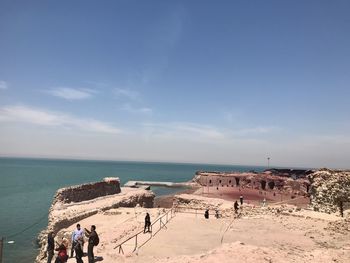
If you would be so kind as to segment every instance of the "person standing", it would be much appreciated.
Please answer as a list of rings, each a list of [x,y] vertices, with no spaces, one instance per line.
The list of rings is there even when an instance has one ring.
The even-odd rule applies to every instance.
[[[87,235],[89,239],[88,240],[88,262],[90,263],[94,263],[94,254],[93,250],[94,246],[97,246],[99,242],[99,238],[96,232],[96,226],[94,225],[92,225],[90,229],[90,232],[89,230],[85,228],[86,235]]]
[[[74,248],[76,256],[76,262],[79,263],[83,263],[82,256],[83,258],[83,237],[79,237],[76,243]]]
[[[54,240],[54,236],[53,232],[49,232],[48,234],[47,247],[47,263],[51,263],[52,259],[54,255],[54,247],[55,245]]]
[[[209,219],[209,211],[210,210],[206,209],[204,215],[205,219]]]
[[[151,232],[150,231],[151,222],[149,213],[147,211],[145,218],[144,233],[146,233],[146,229],[147,227],[147,232]]]
[[[84,230],[82,229],[81,228],[80,224],[77,224],[76,227],[77,228],[73,231],[71,240],[72,244],[71,249],[71,253],[70,257],[73,258],[74,250],[75,252],[75,247],[78,241],[78,240],[81,236],[82,239],[84,235]]]
[[[243,205],[243,197],[244,196],[240,195],[240,204]]]
[[[234,208],[236,215],[238,213],[239,205],[237,201],[237,199],[234,204]]]

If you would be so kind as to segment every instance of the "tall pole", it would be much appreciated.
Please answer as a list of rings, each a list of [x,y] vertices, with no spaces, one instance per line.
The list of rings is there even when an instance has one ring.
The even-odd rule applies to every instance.
[[[2,236],[0,239],[0,263],[3,263],[3,246],[4,240]]]
[[[267,167],[269,170],[270,164],[270,157],[267,157]]]

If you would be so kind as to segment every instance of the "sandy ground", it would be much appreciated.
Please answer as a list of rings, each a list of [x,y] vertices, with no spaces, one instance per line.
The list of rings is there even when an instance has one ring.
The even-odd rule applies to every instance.
[[[118,208],[83,219],[80,223],[84,228],[95,223],[100,239],[100,244],[95,249],[95,255],[99,261],[108,263],[117,262],[217,262],[333,262],[350,262],[350,232],[336,233],[327,230],[328,223],[340,219],[336,216],[319,213],[306,210],[302,210],[289,216],[283,215],[262,215],[243,217],[238,219],[228,218],[217,219],[212,216],[208,221],[201,215],[178,213],[170,220],[168,224],[146,243],[145,242],[152,236],[148,233],[138,235],[138,244],[145,244],[132,255],[130,253],[134,247],[135,238],[122,245],[125,255],[119,254],[115,246],[135,233],[143,229],[144,216],[146,211],[150,212],[153,223],[162,211],[158,209],[128,208]],[[76,226],[72,225],[67,229],[61,230],[69,235]],[[67,262],[75,262],[75,259],[71,259]],[[83,257],[85,263],[88,257]],[[157,232],[156,226],[153,232]]]
[[[194,192],[199,195],[208,197],[221,198],[229,201],[233,201],[238,200],[241,195],[243,196],[245,201],[249,204],[254,204],[256,205],[262,203],[263,200],[266,199],[267,203],[272,204],[281,203],[279,202],[295,205],[299,207],[306,207],[310,202],[309,197],[300,196],[296,196],[292,199],[292,195],[287,193],[281,193],[272,190],[266,191],[250,188],[228,187],[203,187]]]

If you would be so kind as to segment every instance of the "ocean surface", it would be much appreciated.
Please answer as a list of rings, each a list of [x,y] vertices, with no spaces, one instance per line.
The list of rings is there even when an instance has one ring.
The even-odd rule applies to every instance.
[[[47,226],[47,215],[53,196],[57,189],[65,186],[97,181],[109,176],[119,177],[122,185],[130,180],[166,181],[181,182],[190,180],[198,170],[223,171],[247,171],[251,170],[262,171],[265,167],[250,166],[197,164],[163,163],[134,162],[114,161],[61,160],[45,159],[8,158],[0,158],[0,237],[6,237],[4,248],[4,263],[26,263],[33,262],[37,253],[36,238],[39,232]],[[157,187],[152,189],[158,196],[172,193],[174,189]],[[11,244],[6,242],[15,241]]]

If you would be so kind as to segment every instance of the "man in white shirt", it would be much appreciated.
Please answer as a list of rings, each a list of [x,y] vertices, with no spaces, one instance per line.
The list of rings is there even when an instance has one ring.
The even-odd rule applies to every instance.
[[[85,230],[81,229],[80,224],[77,224],[77,229],[73,231],[72,236],[72,243],[71,254],[71,258],[73,257],[74,249],[79,239],[83,240],[84,235],[84,231]]]

